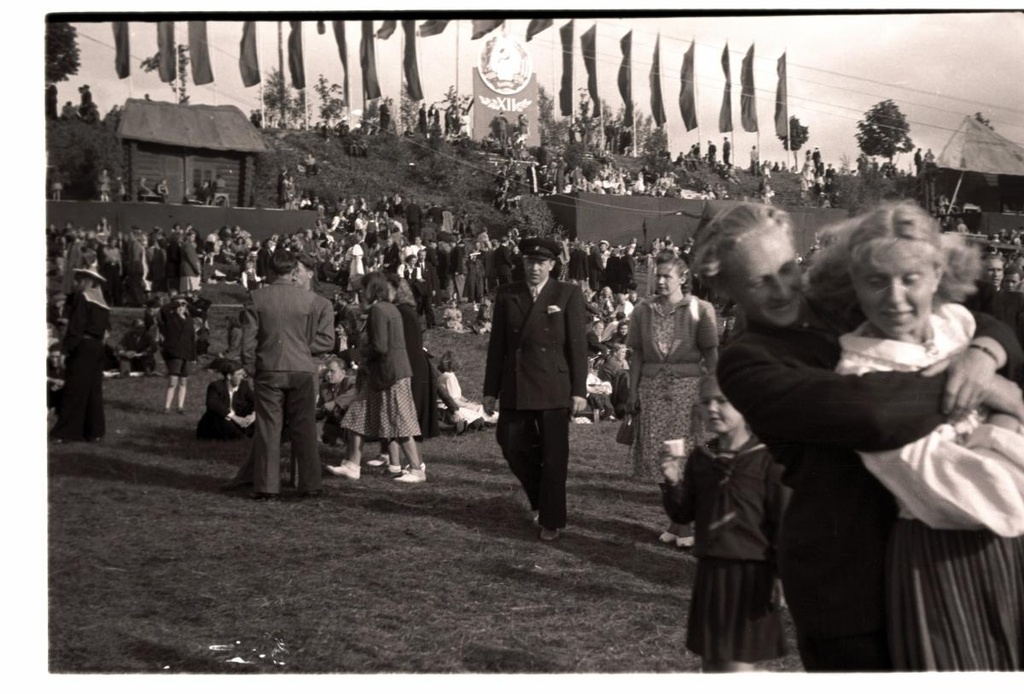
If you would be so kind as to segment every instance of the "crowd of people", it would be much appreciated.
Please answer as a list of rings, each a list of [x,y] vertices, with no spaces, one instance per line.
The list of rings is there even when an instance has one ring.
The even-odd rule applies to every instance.
[[[501,451],[522,486],[541,541],[559,542],[567,523],[566,489],[572,423],[616,420],[631,476],[661,487],[667,525],[659,540],[691,549],[698,562],[685,642],[709,671],[741,671],[785,653],[781,609],[788,604],[806,670],[1018,670],[1024,667],[1024,358],[1024,310],[1019,254],[978,253],[913,203],[887,203],[821,232],[814,252],[798,255],[788,214],[759,202],[723,205],[681,246],[658,238],[648,247],[510,234],[495,240],[465,215],[390,194],[375,203],[350,198],[322,226],[255,242],[243,229],[226,227],[205,236],[186,226],[168,230],[52,229],[48,233],[51,345],[47,360],[48,402],[57,420],[50,434],[53,441],[97,441],[104,437],[103,372],[155,374],[160,353],[168,383],[161,404],[170,417],[184,410],[188,378],[201,360],[221,375],[209,384],[196,437],[247,441],[251,455],[225,488],[246,488],[255,500],[274,500],[281,494],[280,447],[290,441],[294,484],[300,496],[319,496],[325,474],[356,483],[368,469],[386,469],[399,484],[428,482],[420,443],[447,428],[456,434],[493,427]],[[479,402],[462,392],[453,355],[424,350],[424,328],[488,335],[485,377]],[[204,282],[237,281],[249,289],[246,305],[227,325],[226,350],[212,356]],[[108,344],[112,306],[145,308],[116,344]],[[313,290],[328,282],[338,288],[331,301]],[[319,441],[328,444],[332,459],[321,464]]]

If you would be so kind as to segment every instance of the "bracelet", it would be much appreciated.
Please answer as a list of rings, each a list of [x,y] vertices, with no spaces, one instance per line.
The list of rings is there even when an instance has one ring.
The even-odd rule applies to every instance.
[[[976,349],[984,353],[990,357],[998,367],[1000,361],[998,357],[994,351],[984,345],[972,342],[968,348],[971,349]]]

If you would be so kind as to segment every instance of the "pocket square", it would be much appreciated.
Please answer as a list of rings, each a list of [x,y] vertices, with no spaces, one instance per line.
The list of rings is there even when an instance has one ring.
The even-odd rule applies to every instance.
[[[556,305],[549,305],[546,310],[548,315],[556,313],[561,312],[561,309]]]

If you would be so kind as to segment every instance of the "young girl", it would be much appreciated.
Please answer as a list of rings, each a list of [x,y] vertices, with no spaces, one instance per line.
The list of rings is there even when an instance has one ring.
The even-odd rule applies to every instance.
[[[780,480],[782,472],[766,448],[750,432],[742,415],[725,399],[714,376],[704,376],[700,383],[698,409],[708,431],[717,435],[707,444],[694,449],[682,467],[682,443],[669,441],[662,447],[661,464],[665,480],[662,486],[665,509],[674,522],[682,524],[694,522],[695,543],[693,553],[699,560],[691,597],[686,647],[701,656],[703,672],[737,672],[754,670],[754,663],[786,655],[780,612],[781,596],[775,568],[775,540],[787,496]]]

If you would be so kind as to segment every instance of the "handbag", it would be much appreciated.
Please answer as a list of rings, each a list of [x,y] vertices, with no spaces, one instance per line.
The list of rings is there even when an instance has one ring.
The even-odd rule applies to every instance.
[[[635,435],[635,424],[633,415],[628,415],[621,422],[616,434],[616,442],[625,445],[632,445]]]

